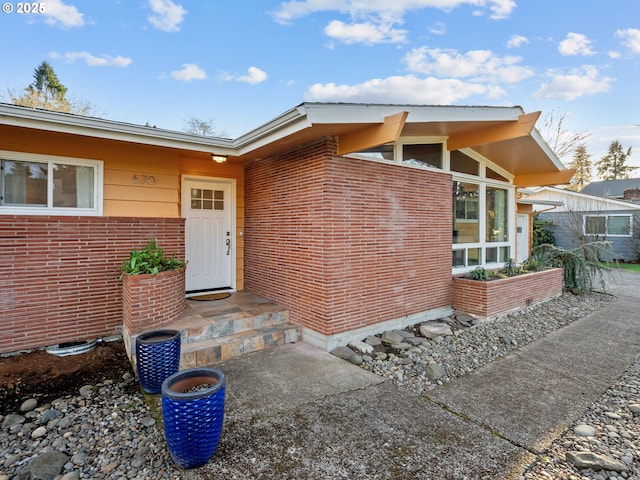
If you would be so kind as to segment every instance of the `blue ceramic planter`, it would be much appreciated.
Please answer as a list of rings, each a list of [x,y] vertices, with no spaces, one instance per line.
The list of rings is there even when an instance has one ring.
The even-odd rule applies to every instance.
[[[218,445],[223,423],[225,396],[225,376],[220,370],[209,368],[192,368],[175,374],[166,379],[162,385],[162,410],[165,436],[171,457],[180,466],[185,469],[194,468],[207,462],[214,453]]]
[[[180,332],[176,330],[166,330],[158,330],[144,333],[136,337],[136,362],[138,375],[140,383],[144,391],[150,394],[155,394],[160,393],[162,384],[166,378],[179,371],[181,344]]]

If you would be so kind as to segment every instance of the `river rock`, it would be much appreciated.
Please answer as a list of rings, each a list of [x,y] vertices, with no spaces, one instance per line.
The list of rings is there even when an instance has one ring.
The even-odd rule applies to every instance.
[[[59,475],[64,465],[69,458],[61,452],[55,451],[49,451],[38,455],[20,470],[15,480],[52,480]]]
[[[593,427],[589,425],[583,424],[578,424],[574,429],[574,433],[579,436],[584,437],[588,437],[595,436],[596,434],[596,429]]]
[[[33,398],[31,398],[26,400],[21,404],[20,409],[21,412],[29,412],[34,410],[37,406],[37,400]]]
[[[432,339],[438,337],[451,336],[453,333],[450,326],[448,324],[440,322],[428,322],[421,325],[420,328],[420,334],[424,337]]]
[[[627,470],[627,466],[614,458],[606,455],[583,451],[574,451],[570,452],[567,452],[566,457],[567,461],[573,464],[577,468],[585,469],[604,470],[622,472]]]

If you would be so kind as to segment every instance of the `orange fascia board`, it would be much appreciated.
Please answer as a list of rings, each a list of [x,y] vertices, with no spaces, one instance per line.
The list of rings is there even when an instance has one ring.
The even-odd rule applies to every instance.
[[[447,149],[450,151],[507,140],[529,135],[533,129],[541,113],[542,112],[534,112],[527,114],[523,114],[518,117],[517,121],[483,128],[451,136],[447,141]]]
[[[518,187],[548,186],[569,184],[571,179],[575,173],[576,169],[566,169],[561,171],[538,174],[517,175],[512,182]]]
[[[397,141],[399,138],[409,113],[405,111],[385,117],[383,123],[369,126],[355,132],[339,136],[338,154],[343,155]]]

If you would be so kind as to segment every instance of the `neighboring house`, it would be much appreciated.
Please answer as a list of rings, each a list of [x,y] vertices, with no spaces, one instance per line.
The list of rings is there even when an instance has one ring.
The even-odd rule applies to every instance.
[[[0,256],[0,322],[3,328],[0,353],[119,333],[123,327],[119,267],[132,248],[140,248],[152,237],[169,252],[188,259],[186,292],[247,290],[288,307],[291,320],[302,325],[303,340],[326,349],[392,326],[406,325],[452,312],[452,274],[464,273],[478,266],[497,267],[528,245],[530,205],[516,204],[516,188],[568,183],[573,172],[565,169],[533,127],[540,113],[526,114],[518,107],[479,107],[304,103],[237,139],[210,138],[111,121],[0,104]],[[527,233],[516,236],[516,223],[521,222]]]
[[[550,220],[554,225],[553,232],[558,246],[565,248],[574,248],[586,242],[605,240],[611,242],[615,258],[624,261],[636,261],[640,252],[639,232],[640,222],[640,204],[576,192],[559,188],[543,187],[526,196],[527,201],[538,202],[533,209],[538,212],[541,219]],[[549,206],[554,204],[558,206]]]
[[[583,188],[580,193],[620,200],[630,201],[636,203],[640,203],[640,178],[634,178],[632,179],[624,179],[601,181],[592,182]]]

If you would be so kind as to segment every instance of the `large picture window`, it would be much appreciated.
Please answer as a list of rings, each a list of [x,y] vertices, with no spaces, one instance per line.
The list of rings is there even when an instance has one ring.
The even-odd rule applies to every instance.
[[[631,236],[631,215],[588,215],[584,217],[584,231],[586,236],[600,236],[604,237],[609,236]]]
[[[510,190],[488,184],[483,181],[473,182],[453,180],[453,244],[452,265],[453,269],[467,269],[477,266],[486,265],[491,266],[506,262],[511,258],[512,251],[510,229]]]
[[[10,152],[0,152],[0,213],[12,213],[37,214],[50,213],[61,214],[88,215],[101,213],[101,162],[97,161],[74,159]]]

